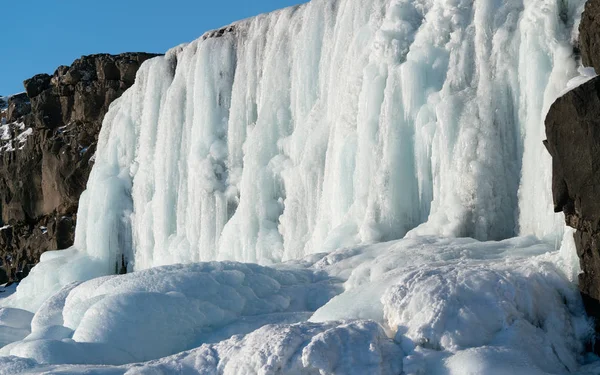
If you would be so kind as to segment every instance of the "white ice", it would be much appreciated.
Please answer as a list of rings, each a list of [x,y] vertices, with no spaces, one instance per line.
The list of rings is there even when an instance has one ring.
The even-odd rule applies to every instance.
[[[123,253],[132,271],[179,262],[231,260],[271,264],[345,246],[398,239],[408,235],[468,236],[484,240],[531,234],[559,241],[564,227],[562,216],[553,214],[550,190],[550,158],[543,145],[545,111],[577,71],[570,41],[573,21],[582,2],[506,1],[458,1],[343,0],[313,2],[233,24],[233,31],[180,46],[142,66],[134,86],[113,104],[102,129],[94,169],[81,200],[75,247],[98,261],[112,274]]]
[[[31,319],[31,334],[23,340],[5,346],[0,353],[30,359],[26,361],[10,360],[6,368],[20,364],[33,373],[142,373],[187,371],[204,374],[400,374],[464,374],[464,368],[481,369],[493,368],[498,373],[528,374],[535,373],[562,373],[576,370],[581,359],[583,341],[591,334],[591,325],[585,315],[576,288],[568,282],[561,269],[567,266],[551,246],[532,237],[517,238],[500,242],[481,242],[470,239],[444,239],[425,237],[343,249],[281,264],[273,268],[226,262],[165,266],[119,276],[110,276],[70,285],[48,300]],[[93,364],[126,365],[98,369]],[[159,359],[135,366],[130,363]],[[88,364],[84,366],[68,366],[64,364]],[[476,373],[490,373],[482,370],[472,370]]]
[[[145,374],[178,369],[201,373],[444,374],[483,373],[520,374],[573,372],[583,363],[583,346],[591,331],[574,284],[579,271],[570,231],[564,231],[563,217],[552,212],[550,158],[544,148],[544,116],[551,103],[580,74],[571,43],[584,1],[510,0],[314,0],[310,3],[235,23],[220,35],[214,32],[142,64],[132,88],[112,104],[101,129],[93,170],[79,207],[75,247],[46,254],[3,306],[35,312],[26,338],[6,335],[0,372],[25,371],[59,373]],[[130,274],[106,277],[121,269],[123,259]],[[111,364],[117,367],[89,367],[94,364]]]

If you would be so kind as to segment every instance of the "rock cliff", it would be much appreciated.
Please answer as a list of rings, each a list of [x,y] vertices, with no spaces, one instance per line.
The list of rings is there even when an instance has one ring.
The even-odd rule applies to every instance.
[[[600,332],[600,198],[600,135],[600,77],[596,77],[559,98],[552,106],[546,118],[547,148],[553,158],[553,180],[552,187],[556,212],[564,211],[566,224],[576,229],[574,237],[583,273],[579,274],[579,287],[589,314],[596,318],[598,332]]]
[[[0,274],[0,281],[22,278],[45,250],[62,249],[72,245],[79,197],[84,189],[92,166],[98,135],[103,118],[111,103],[133,84],[136,73],[143,61],[157,55],[145,53],[126,53],[119,55],[101,54],[81,57],[70,66],[60,66],[53,75],[40,74],[24,82],[26,92],[3,100],[0,137],[0,206],[2,225],[0,232],[0,262],[7,275]]]
[[[581,52],[582,65],[595,68],[596,72],[600,72],[600,1],[596,0],[587,0],[584,11],[582,14],[579,30],[578,46]]]
[[[564,212],[566,224],[576,229],[574,238],[583,273],[579,274],[579,286],[588,314],[596,319],[596,331],[600,333],[600,140],[600,77],[595,77],[558,98],[551,107],[545,120],[547,140],[545,144],[552,157],[553,182],[552,187],[555,212]],[[583,65],[595,68],[596,72],[600,72],[600,0],[590,0],[586,4],[579,30],[579,46]],[[595,350],[600,353],[600,340],[596,339]]]

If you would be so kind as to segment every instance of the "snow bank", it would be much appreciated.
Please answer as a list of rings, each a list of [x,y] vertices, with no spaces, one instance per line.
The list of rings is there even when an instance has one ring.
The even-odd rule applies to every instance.
[[[0,308],[0,346],[4,346],[10,343],[21,340],[30,334],[30,326],[33,314],[28,311],[19,309],[9,308]]]
[[[559,373],[576,371],[582,361],[583,344],[593,331],[586,317],[577,290],[554,264],[561,264],[561,254],[547,244],[532,237],[517,238],[500,242],[481,242],[470,239],[443,239],[430,237],[399,240],[393,242],[348,248],[282,264],[274,268],[248,264],[219,262],[159,267],[125,275],[104,277],[69,286],[48,300],[32,319],[32,334],[26,338],[1,348],[0,354],[33,359],[37,362],[26,368],[33,372],[72,373],[146,374],[155,371],[189,371],[193,373],[247,374],[254,373],[287,374],[439,374],[464,374],[466,368],[478,373]],[[93,364],[127,364],[154,359],[144,364],[97,368]],[[88,364],[73,367],[65,364]],[[15,366],[15,360],[5,366]]]
[[[120,276],[107,276],[68,286],[45,302],[34,316],[30,316],[27,325],[31,322],[31,334],[22,341],[6,346],[0,350],[1,354],[32,358],[41,363],[83,363],[118,364],[145,361],[162,357],[195,347],[216,331],[244,317],[282,315],[273,320],[293,321],[304,320],[309,316],[300,313],[315,311],[340,290],[324,273],[301,269],[280,271],[255,265],[224,262],[166,266]],[[247,333],[265,324],[265,319],[247,319],[236,326],[236,333]],[[0,310],[0,323],[4,322],[4,314]],[[17,341],[28,335],[24,335],[11,341]],[[9,320],[14,327],[15,319]]]
[[[251,374],[311,375],[334,374],[344,375],[385,374],[399,374],[402,367],[402,351],[386,337],[380,326],[372,322],[357,322],[347,323],[340,322],[318,323],[303,323],[288,325],[269,325],[261,328],[244,337],[236,336],[217,344],[207,344],[191,351],[147,363],[118,367],[70,366],[50,366],[38,367],[29,360],[12,357],[0,357],[0,375],[3,368],[10,369],[12,375],[24,370],[28,373],[42,372],[46,374],[101,374],[106,375],[139,374],[221,374],[228,375]]]
[[[426,374],[436,373],[438,366],[452,373],[463,374],[464,368],[494,368],[499,372],[519,369],[511,362],[499,367],[504,358],[521,358],[524,362],[521,373],[541,372],[560,373],[577,369],[584,341],[590,337],[592,327],[583,310],[578,292],[555,264],[563,264],[560,253],[551,251],[552,247],[531,237],[495,242],[480,242],[469,239],[443,239],[429,238],[409,239],[357,249],[335,251],[316,263],[314,268],[327,270],[331,275],[345,275],[345,293],[338,295],[314,314],[310,321],[323,321],[353,318],[369,318],[381,322],[409,356],[405,361],[410,368],[424,369]]]

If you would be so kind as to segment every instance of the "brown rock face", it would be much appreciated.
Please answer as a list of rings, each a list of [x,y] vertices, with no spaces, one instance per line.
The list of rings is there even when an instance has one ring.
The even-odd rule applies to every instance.
[[[552,186],[555,211],[564,212],[566,223],[577,230],[574,237],[578,255],[583,273],[579,277],[579,286],[587,312],[595,319],[597,332],[594,349],[600,355],[600,77],[596,77],[559,98],[551,107],[546,118],[546,146],[552,157],[553,181]],[[595,68],[596,72],[600,72],[600,0],[587,0],[581,19],[578,42],[583,65]]]
[[[556,212],[564,212],[567,225],[577,229],[574,238],[583,273],[579,277],[579,286],[588,314],[596,319],[596,330],[600,333],[600,154],[600,77],[596,77],[559,98],[551,107],[546,118],[546,147],[552,156],[553,184],[552,182],[553,198]],[[600,350],[599,341],[594,347]]]
[[[137,70],[144,61],[157,55],[144,53],[128,53],[119,55],[109,55],[105,54],[85,56],[75,61],[70,67],[60,66],[52,76],[45,74],[38,75],[24,82],[26,93],[9,98],[6,114],[4,133],[0,134],[0,206],[3,229],[0,230],[0,261],[9,278],[18,279],[27,273],[31,266],[38,262],[40,254],[49,249],[62,249],[72,245],[79,197],[84,189],[93,163],[92,159],[103,118],[110,104],[133,84]]]
[[[579,30],[579,46],[581,53],[583,66],[594,67],[596,72],[600,72],[600,1],[596,0],[588,0],[585,5],[585,9],[582,15]]]

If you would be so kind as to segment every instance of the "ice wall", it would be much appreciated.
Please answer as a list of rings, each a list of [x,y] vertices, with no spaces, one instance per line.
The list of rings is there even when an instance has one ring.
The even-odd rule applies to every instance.
[[[520,233],[544,236],[561,232],[562,220],[553,214],[550,190],[550,160],[542,145],[544,111],[577,71],[569,39],[582,0],[477,0],[314,0],[310,3],[236,23],[222,33],[214,33],[143,64],[133,87],[113,105],[104,122],[93,172],[81,201],[75,247],[106,265],[106,272],[112,272],[123,252],[133,269],[174,263],[229,259],[267,264],[352,244],[397,239],[407,235],[468,236],[483,240],[508,238]]]

